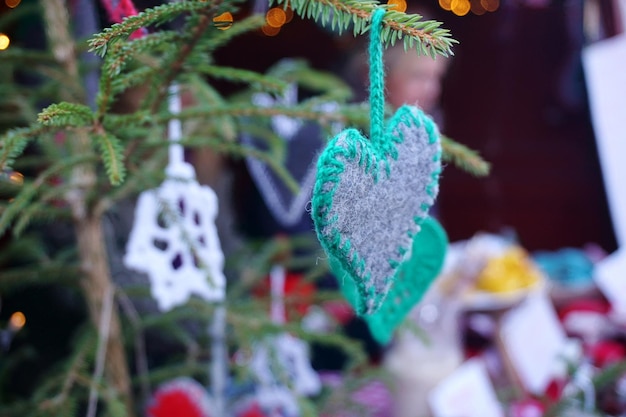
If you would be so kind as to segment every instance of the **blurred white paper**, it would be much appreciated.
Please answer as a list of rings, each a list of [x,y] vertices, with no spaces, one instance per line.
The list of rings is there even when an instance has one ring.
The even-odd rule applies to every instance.
[[[609,301],[615,314],[621,317],[626,317],[626,246],[622,246],[622,248],[607,257],[598,263],[594,269],[594,279],[598,287]]]
[[[597,42],[585,48],[582,55],[593,125],[604,179],[604,183],[616,238],[619,246],[626,246],[626,162],[626,99],[626,32],[617,36]]]
[[[435,387],[429,394],[429,404],[433,417],[504,417],[504,413],[496,395],[484,364],[481,359],[475,358],[467,361]]]
[[[500,338],[506,355],[513,367],[521,383],[526,390],[534,394],[540,395],[544,393],[547,386],[554,376],[558,375],[563,365],[563,356],[566,352],[569,344],[565,332],[549,299],[545,294],[531,295],[520,305],[506,314],[502,319],[500,331]]]

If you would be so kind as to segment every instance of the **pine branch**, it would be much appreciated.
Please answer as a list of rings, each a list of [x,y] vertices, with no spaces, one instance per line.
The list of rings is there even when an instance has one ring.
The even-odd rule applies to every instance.
[[[43,133],[46,129],[40,126],[34,126],[36,127],[24,128],[19,128],[10,130],[0,137],[0,170],[10,170],[12,165],[17,157],[21,155],[28,144],[30,140]]]
[[[159,50],[170,49],[181,42],[182,35],[173,31],[165,31],[161,32],[157,32],[146,35],[141,38],[127,42],[118,42],[114,43],[106,57],[102,70],[109,78],[115,79],[123,70],[130,60],[136,59],[140,55],[146,53],[152,53]]]
[[[75,349],[71,356],[67,361],[65,375],[58,393],[52,397],[42,401],[39,405],[40,410],[60,412],[60,410],[67,402],[72,400],[71,393],[77,381],[79,374],[83,372],[89,362],[87,358],[93,355],[97,340],[97,336],[92,328],[88,327],[82,331],[76,342],[74,343]],[[68,416],[75,414],[67,414]]]
[[[194,66],[194,71],[208,76],[214,78],[226,80],[231,82],[240,83],[252,84],[255,88],[259,88],[267,92],[273,92],[280,93],[287,87],[287,83],[280,79],[261,74],[255,71],[248,70],[229,67],[209,65]]]
[[[147,8],[136,15],[125,18],[122,22],[105,29],[100,33],[91,38],[88,42],[89,50],[102,57],[106,55],[110,43],[122,38],[125,38],[135,31],[143,27],[162,24],[175,18],[181,14],[187,12],[204,12],[211,10],[215,7],[215,1],[191,0],[175,2],[166,3],[152,8]]]
[[[47,127],[79,127],[91,125],[94,121],[94,115],[91,109],[87,106],[81,104],[64,102],[59,102],[61,103],[53,104],[42,110],[38,116],[38,122]]]
[[[184,32],[189,34],[185,38],[182,46],[171,62],[166,62],[166,71],[161,84],[156,90],[157,94],[156,99],[151,103],[150,110],[151,113],[156,113],[167,96],[171,84],[176,78],[182,70],[183,66],[185,62],[192,52],[204,33],[210,25],[216,9],[214,8],[205,9],[200,16],[196,24],[192,26],[186,25]],[[212,6],[214,2],[210,2]]]
[[[226,101],[218,91],[197,74],[189,74],[184,77],[184,82],[181,89],[191,95],[198,104],[205,107],[218,106],[224,105]],[[235,118],[225,115],[220,117],[216,117],[209,125],[209,129],[204,129],[207,124],[197,120],[195,126],[193,122],[185,124],[186,130],[189,135],[198,135],[204,132],[208,136],[220,137],[229,142],[235,141],[237,137],[237,124]]]
[[[487,176],[490,171],[490,164],[480,157],[480,155],[475,151],[449,138],[442,135],[441,140],[443,152],[443,160],[451,162],[461,169],[466,171],[471,174],[477,176]]]
[[[122,73],[118,76],[111,80],[110,90],[111,96],[113,96],[134,87],[142,85],[151,85],[151,80],[160,70],[161,68],[142,65],[126,73]]]
[[[95,155],[78,155],[59,160],[40,174],[35,181],[29,184],[25,184],[20,192],[0,215],[0,236],[4,234],[12,222],[21,215],[28,205],[31,204],[37,193],[47,182],[50,178],[66,170],[94,160]]]
[[[93,135],[93,139],[100,150],[100,154],[104,164],[109,180],[112,185],[118,185],[123,182],[126,174],[126,169],[124,165],[124,148],[118,138],[107,132],[104,133]]]
[[[52,54],[46,51],[24,49],[17,47],[12,47],[2,51],[2,57],[3,65],[14,65],[19,66],[24,69],[28,69],[29,65],[55,64],[56,60]],[[11,15],[12,13],[6,14]]]
[[[452,39],[448,30],[440,28],[441,23],[434,21],[423,21],[422,16],[387,10],[384,17],[381,40],[385,46],[393,45],[397,40],[403,39],[405,50],[414,48],[421,54],[434,57],[438,54],[446,57],[453,54],[451,48],[457,41]],[[354,35],[360,35],[369,30],[372,12],[377,8],[389,6],[379,4],[376,0],[274,0],[273,2],[284,7],[290,6],[299,15],[318,22],[324,26],[330,25],[332,29],[336,29],[341,33],[352,24]]]
[[[58,198],[59,194],[63,190],[56,189],[59,187],[54,187],[51,192],[46,193],[47,195],[41,198],[40,201],[31,202],[28,206],[24,208],[15,222],[13,228],[13,235],[20,236],[31,223],[35,221],[40,223],[64,220],[71,220],[71,214],[68,208],[59,207],[49,204],[49,200],[53,198]]]
[[[80,274],[80,270],[77,265],[69,264],[67,261],[59,262],[54,261],[47,264],[32,266],[7,269],[3,268],[0,272],[0,288],[5,296],[12,291],[16,291],[29,285],[34,285],[53,284],[58,285],[73,286],[77,284]]]
[[[346,124],[353,123],[361,125],[367,121],[367,115],[362,113],[363,106],[359,105],[346,105],[334,112],[327,112],[322,110],[314,109],[309,105],[303,104],[288,107],[284,106],[258,107],[251,104],[229,104],[222,106],[208,108],[200,106],[183,109],[178,115],[170,115],[158,114],[154,116],[158,123],[162,123],[174,117],[183,120],[198,118],[209,118],[217,116],[226,115],[241,117],[269,117],[277,115],[282,115],[309,120],[316,121],[321,124],[329,124],[333,122],[338,122]],[[145,116],[137,115],[131,115],[129,116],[120,116],[121,120],[136,117],[142,118]],[[111,123],[118,118],[117,116],[111,119]]]

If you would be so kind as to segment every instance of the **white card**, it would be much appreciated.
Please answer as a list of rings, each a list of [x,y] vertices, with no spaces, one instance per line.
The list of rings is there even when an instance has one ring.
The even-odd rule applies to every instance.
[[[467,361],[430,391],[428,401],[433,417],[504,417],[504,412],[497,398],[483,361],[477,357]]]
[[[622,246],[622,248],[607,257],[598,263],[594,269],[594,279],[597,285],[600,290],[610,302],[613,309],[616,314],[623,317],[626,316],[626,246]]]
[[[593,125],[603,174],[603,178],[617,242],[621,246],[626,246],[626,166],[623,162],[626,158],[626,130],[623,125],[626,113],[626,33],[597,42],[585,48],[582,55]]]
[[[501,321],[500,336],[504,352],[514,369],[524,389],[534,394],[540,395],[544,393],[547,386],[554,376],[560,374],[563,367],[563,356],[568,348],[568,341],[565,332],[549,299],[546,294],[534,294],[527,297],[525,301],[516,308],[505,314]]]

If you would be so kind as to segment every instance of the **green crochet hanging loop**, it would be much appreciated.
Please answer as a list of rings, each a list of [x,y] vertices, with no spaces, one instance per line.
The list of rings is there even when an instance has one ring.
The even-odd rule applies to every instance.
[[[370,139],[354,128],[346,129],[330,140],[318,159],[316,180],[312,197],[312,216],[319,241],[327,255],[338,280],[350,279],[354,281],[358,295],[355,307],[358,314],[369,316],[381,307],[402,265],[410,259],[413,241],[436,198],[441,167],[441,149],[438,129],[434,122],[416,106],[401,106],[386,124],[384,118],[384,69],[382,57],[381,31],[385,13],[384,8],[378,8],[372,14],[369,51],[370,71]]]
[[[369,50],[369,64],[370,70],[369,74],[370,88],[370,141],[382,143],[385,139],[384,128],[384,110],[385,106],[384,97],[384,81],[385,77],[384,72],[383,57],[381,35],[382,24],[385,13],[385,9],[379,8],[372,13],[372,21]]]

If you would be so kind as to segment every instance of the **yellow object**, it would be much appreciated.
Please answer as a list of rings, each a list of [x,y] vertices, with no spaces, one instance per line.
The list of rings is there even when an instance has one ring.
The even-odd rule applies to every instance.
[[[477,278],[476,283],[476,289],[491,292],[499,293],[515,291],[531,287],[538,283],[541,279],[541,274],[537,267],[533,264],[525,250],[516,246],[508,250],[501,256],[490,259]]]
[[[2,33],[0,33],[0,50],[4,50],[8,48],[10,44],[10,38],[6,35]]]

